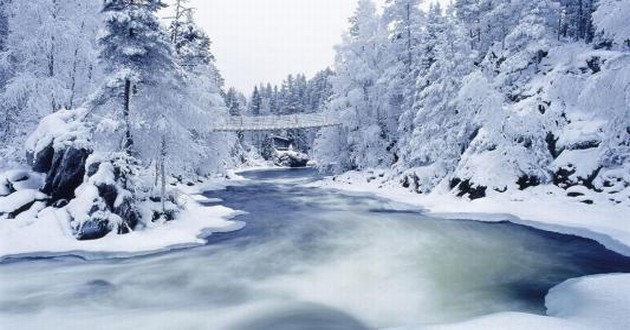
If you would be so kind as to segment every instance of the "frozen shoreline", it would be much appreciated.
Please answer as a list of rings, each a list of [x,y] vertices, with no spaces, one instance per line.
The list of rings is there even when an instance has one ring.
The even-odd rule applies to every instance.
[[[193,186],[177,185],[180,200],[186,207],[175,220],[162,224],[158,224],[123,235],[112,233],[98,240],[78,241],[73,236],[66,217],[57,213],[61,210],[50,208],[39,218],[31,219],[7,219],[0,222],[0,262],[10,259],[31,258],[43,258],[69,256],[91,259],[124,258],[158,253],[207,244],[204,238],[212,234],[240,230],[246,225],[241,221],[231,220],[243,212],[220,205],[220,200],[207,198],[203,194],[209,191],[225,189],[228,181],[232,183],[246,179],[236,173],[247,171],[274,168],[269,166],[257,166],[228,171],[228,178],[215,178]],[[216,205],[209,206],[202,203],[216,203]]]
[[[626,256],[630,256],[630,203],[614,205],[608,202],[604,197],[595,193],[586,196],[596,202],[590,206],[565,196],[566,191],[554,186],[544,186],[534,187],[527,190],[502,194],[492,193],[486,198],[471,201],[466,198],[459,198],[447,193],[437,193],[422,195],[411,192],[402,187],[376,180],[367,180],[379,175],[351,172],[333,178],[329,178],[310,184],[315,187],[328,188],[354,192],[367,193],[397,202],[412,205],[422,209],[430,216],[449,219],[465,219],[488,222],[507,221],[543,230],[578,236],[595,240],[610,250]]]
[[[209,199],[202,195],[205,191],[220,189],[224,187],[220,181],[212,180],[208,183],[191,187],[181,186],[177,189],[181,192],[180,199],[186,206],[175,221],[155,225],[124,235],[111,234],[101,239],[88,241],[79,241],[74,238],[65,217],[56,215],[59,210],[51,209],[41,218],[24,223],[23,219],[17,220],[13,219],[0,221],[0,260],[34,257],[74,256],[90,259],[129,257],[158,253],[177,249],[204,245],[205,241],[202,237],[217,232],[228,232],[244,228],[244,222],[230,220],[241,212],[219,205],[205,206],[201,203],[221,202]]]
[[[630,225],[624,223],[624,216],[630,208],[626,205],[611,206],[595,199],[595,205],[586,205],[559,195],[552,187],[538,187],[527,191],[502,195],[496,194],[484,199],[472,201],[443,194],[421,196],[394,185],[387,185],[373,179],[368,182],[364,173],[348,173],[335,179],[327,178],[314,182],[310,186],[369,194],[422,209],[432,216],[450,219],[466,219],[491,222],[508,221],[545,230],[575,235],[596,240],[608,248],[626,256],[630,255]],[[12,258],[35,257],[75,256],[87,259],[124,258],[163,252],[205,244],[205,240],[199,237],[212,232],[226,232],[240,229],[245,225],[241,222],[229,220],[241,213],[220,205],[221,201],[203,196],[203,192],[223,189],[232,182],[247,180],[232,171],[229,180],[212,180],[206,183],[190,187],[182,186],[178,187],[187,207],[175,221],[125,235],[111,235],[97,241],[76,241],[67,231],[62,220],[51,215],[25,226],[18,226],[10,221],[0,223],[0,260],[8,260]],[[630,326],[630,318],[625,313],[630,307],[630,274],[605,274],[571,279],[551,289],[546,298],[547,316],[515,312],[507,312],[492,314],[453,324],[407,326],[399,329],[482,329],[494,328],[529,329],[536,327],[547,329],[625,329]],[[33,237],[55,237],[47,240],[33,240]],[[259,170],[265,168],[251,168],[237,171]],[[596,226],[591,223],[593,218],[597,219]],[[209,206],[203,203],[218,204]]]
[[[560,188],[546,186],[505,194],[493,194],[487,198],[471,201],[444,193],[421,196],[398,186],[379,181],[380,174],[351,172],[333,178],[329,178],[310,184],[310,186],[371,194],[385,199],[419,207],[430,216],[448,219],[466,219],[476,221],[494,222],[507,221],[543,230],[578,236],[595,240],[610,250],[630,257],[630,205],[611,205],[597,195],[587,196],[596,202],[591,206],[564,197]],[[394,330],[519,329],[615,329],[624,330],[630,328],[630,274],[606,274],[569,279],[550,290],[546,297],[547,316],[516,312],[507,312],[492,314],[453,324],[406,326]]]

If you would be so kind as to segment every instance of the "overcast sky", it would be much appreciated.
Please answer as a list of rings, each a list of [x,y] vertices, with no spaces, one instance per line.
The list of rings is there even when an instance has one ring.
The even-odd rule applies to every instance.
[[[191,0],[190,5],[197,8],[196,19],[213,40],[212,50],[216,57],[218,66],[226,80],[226,86],[234,86],[248,95],[254,85],[260,82],[278,83],[289,73],[305,73],[309,77],[319,70],[333,64],[334,56],[333,46],[340,42],[342,33],[347,27],[347,19],[354,11],[357,0]],[[377,0],[378,5],[382,4],[386,0]]]

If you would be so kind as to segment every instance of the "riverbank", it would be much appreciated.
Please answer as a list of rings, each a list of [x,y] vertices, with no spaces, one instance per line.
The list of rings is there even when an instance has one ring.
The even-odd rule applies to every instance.
[[[184,225],[195,219],[200,221],[182,236],[175,227],[156,228],[165,239],[179,238],[194,243],[212,218],[204,210],[232,212],[236,209],[251,211],[240,219],[251,224],[227,240],[217,235],[218,241],[202,247],[154,255],[149,258],[131,258],[128,262],[106,261],[72,264],[72,270],[60,269],[54,286],[47,287],[48,294],[64,302],[42,306],[46,312],[27,315],[23,311],[37,310],[40,296],[34,295],[4,319],[5,324],[34,328],[47,324],[54,315],[80,315],[72,320],[64,318],[56,325],[61,328],[85,326],[97,318],[105,323],[119,313],[100,314],[98,306],[107,306],[110,301],[128,301],[138,313],[116,328],[126,329],[164,324],[155,313],[160,308],[171,313],[168,321],[183,328],[214,324],[216,328],[226,329],[233,320],[219,317],[233,308],[242,313],[237,319],[257,323],[262,316],[246,307],[257,302],[274,301],[280,296],[286,305],[305,303],[324,307],[377,327],[407,326],[399,329],[532,329],[627,329],[630,324],[627,314],[630,304],[630,274],[595,275],[570,279],[559,285],[565,279],[582,275],[608,273],[621,270],[576,273],[581,260],[597,263],[607,259],[575,253],[603,249],[595,243],[576,245],[573,239],[550,242],[522,226],[455,221],[461,228],[446,226],[450,221],[426,218],[414,211],[423,207],[393,195],[410,196],[393,186],[378,188],[378,180],[370,176],[369,185],[357,184],[357,175],[320,180],[313,170],[287,171],[279,170],[230,173],[228,179],[218,179],[199,185],[177,187],[189,208],[178,220]],[[24,297],[35,290],[50,262],[5,263],[3,283],[11,283],[13,297]],[[546,294],[546,315],[526,313],[544,313],[545,309],[518,308],[530,296],[518,294],[524,289],[539,291],[538,300]],[[572,272],[540,291],[538,284],[544,285],[551,269]],[[132,256],[145,253],[111,252],[105,255],[95,253],[65,253],[97,258]],[[488,221],[515,220],[516,216],[483,214],[472,217]],[[458,305],[488,310],[457,317]],[[497,310],[491,306],[514,294],[519,297]],[[93,291],[89,306],[72,297]],[[154,248],[152,252],[188,246],[184,243]],[[385,191],[402,203],[372,197],[373,192],[387,198]],[[314,316],[318,311],[309,306],[302,312],[305,318]],[[491,231],[481,236],[474,227],[484,227]],[[333,189],[310,189],[305,182]],[[294,312],[277,310],[269,313],[276,316]],[[461,323],[444,324],[468,319],[474,315],[483,315]],[[461,212],[442,217],[463,218]],[[197,308],[191,312],[187,305],[193,302]],[[160,288],[160,295],[145,294]],[[616,261],[603,261],[607,265],[619,265]],[[334,316],[331,325],[343,321]],[[133,248],[141,245],[136,235]],[[125,247],[111,240],[112,246]],[[350,189],[361,193],[343,193]],[[208,299],[209,294],[219,300]]]
[[[444,191],[426,195],[419,195],[397,185],[386,179],[388,172],[369,171],[364,173],[352,172],[315,182],[310,186],[371,194],[394,201],[416,206],[432,217],[451,219],[468,219],[489,222],[508,221],[549,231],[578,236],[595,240],[608,249],[630,257],[630,202],[614,205],[598,194],[585,191],[582,200],[589,199],[593,204],[587,204],[566,196],[566,191],[553,186],[539,186],[523,191],[504,193],[491,193],[487,198],[472,200],[456,197]],[[571,279],[551,289],[546,298],[547,315],[510,312],[492,314],[453,324],[408,326],[396,330],[523,329],[627,329],[630,325],[630,274],[608,274]]]
[[[532,187],[524,191],[513,191],[504,193],[490,192],[488,197],[471,201],[467,198],[457,197],[447,191],[437,191],[428,195],[421,195],[410,191],[386,179],[389,173],[382,171],[369,171],[365,172],[351,172],[312,183],[311,186],[372,194],[395,201],[416,206],[424,210],[428,216],[451,219],[468,219],[489,222],[509,221],[543,230],[578,236],[595,240],[611,250],[630,257],[630,200],[626,197],[626,203],[614,204],[606,199],[602,194],[594,193],[584,190],[581,199],[567,197],[567,191],[551,185]],[[584,204],[583,200],[589,200],[593,204]]]
[[[60,255],[78,255],[85,258],[97,258],[128,257],[202,245],[207,242],[202,238],[216,232],[227,232],[240,229],[245,225],[241,222],[230,220],[241,212],[219,205],[206,205],[217,201],[210,200],[201,194],[207,190],[222,189],[225,179],[216,179],[190,187],[183,185],[177,186],[179,202],[186,206],[173,222],[156,223],[124,235],[112,233],[101,239],[95,240],[79,241],[72,234],[67,215],[62,210],[50,208],[39,214],[39,218],[24,218],[0,220],[0,260],[9,257],[44,257]]]

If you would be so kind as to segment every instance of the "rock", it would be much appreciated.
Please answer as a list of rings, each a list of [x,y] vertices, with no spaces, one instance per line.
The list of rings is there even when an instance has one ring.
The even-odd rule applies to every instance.
[[[98,197],[93,200],[86,219],[82,220],[73,217],[79,217],[83,216],[77,212],[70,212],[70,214],[73,218],[73,222],[79,222],[78,228],[75,228],[75,237],[79,240],[92,240],[102,238],[111,232],[114,226],[111,220],[112,220],[111,212],[107,208],[103,199]]]
[[[88,221],[83,223],[82,227],[76,232],[75,237],[79,240],[93,240],[102,238],[109,234],[111,230],[109,227],[109,221],[106,219],[99,219]]]
[[[76,188],[80,186],[83,181],[85,173],[85,161],[92,151],[81,148],[69,147],[63,150],[55,152],[45,185],[42,191],[50,195],[53,202],[58,200],[65,199],[69,200],[75,197],[74,192]]]
[[[601,166],[596,169],[590,174],[585,177],[579,176],[573,176],[577,171],[573,168],[567,168],[561,167],[554,173],[553,180],[554,185],[564,189],[567,189],[573,186],[580,185],[584,186],[590,190],[597,192],[601,192],[601,189],[595,187],[594,182],[603,168]]]
[[[55,152],[52,140],[49,144],[40,151],[35,154],[31,152],[27,152],[27,160],[33,170],[40,173],[47,173],[51,168]]]
[[[540,185],[541,181],[538,177],[534,176],[526,175],[522,175],[516,182],[519,187],[519,190],[524,190],[530,187],[534,187]]]
[[[487,187],[478,185],[476,185],[469,180],[462,180],[458,178],[455,178],[450,181],[450,185],[451,189],[458,189],[457,197],[462,197],[468,195],[471,200],[480,199],[486,197],[486,193]]]
[[[114,209],[114,205],[116,200],[118,196],[118,193],[116,187],[112,185],[103,184],[97,186],[98,192],[100,197],[101,196],[102,197],[106,204],[110,209]]]
[[[599,57],[595,56],[588,60],[587,61],[588,68],[591,69],[592,73],[595,74],[601,71],[601,61]]]
[[[77,190],[77,197],[72,200],[68,206],[75,237],[80,240],[90,240],[102,238],[113,231],[118,234],[125,234],[135,229],[142,220],[142,215],[138,209],[137,203],[141,203],[144,200],[136,200],[134,192],[127,190],[126,186],[130,184],[137,190],[150,191],[142,186],[133,185],[132,178],[128,177],[128,173],[135,173],[138,165],[131,159],[119,159],[117,155],[90,155],[84,163],[87,173],[86,179]]]
[[[13,171],[6,172],[4,176],[6,181],[8,182],[13,191],[24,190],[29,189],[33,190],[37,190],[41,188],[43,184],[44,180],[44,175],[39,173],[35,173],[27,170],[15,170]]]
[[[14,192],[15,192],[15,188],[13,187],[12,183],[5,178],[0,176],[0,197],[8,196]]]
[[[133,200],[129,198],[125,198],[122,203],[118,206],[114,208],[113,212],[121,218],[125,225],[119,226],[118,231],[119,234],[125,234],[134,229],[137,225],[141,218],[141,216],[137,209]]]
[[[274,159],[274,164],[278,166],[290,167],[294,168],[307,166],[309,159],[307,155],[299,152],[291,151],[282,151],[275,154]]]
[[[37,201],[45,201],[48,197],[36,190],[29,189],[27,190],[23,190],[17,191],[7,196],[0,197],[0,215],[5,215],[9,218],[14,218],[21,213],[27,210]]]

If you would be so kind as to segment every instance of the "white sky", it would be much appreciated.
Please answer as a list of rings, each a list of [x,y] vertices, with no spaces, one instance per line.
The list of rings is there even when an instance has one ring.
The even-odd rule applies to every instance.
[[[189,5],[197,8],[195,19],[209,35],[213,42],[212,50],[217,59],[217,64],[226,81],[226,86],[233,86],[248,95],[255,84],[269,81],[277,85],[288,73],[306,73],[308,77],[332,64],[334,60],[333,46],[340,42],[342,33],[347,27],[347,18],[351,16],[356,6],[357,0],[191,0]],[[375,0],[378,5],[383,4],[386,0]]]

